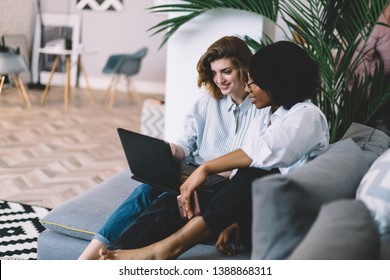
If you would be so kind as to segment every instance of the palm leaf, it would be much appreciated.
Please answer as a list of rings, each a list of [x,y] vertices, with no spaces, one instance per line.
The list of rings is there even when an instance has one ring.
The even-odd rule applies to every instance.
[[[317,99],[313,100],[322,110],[328,118],[331,138],[331,142],[336,141],[346,130],[353,121],[364,123],[369,123],[377,113],[384,102],[390,99],[390,85],[385,83],[383,65],[379,65],[372,74],[367,73],[363,78],[354,77],[356,68],[363,62],[364,52],[356,54],[358,50],[365,47],[367,40],[388,0],[304,0],[186,0],[176,3],[152,7],[150,11],[156,13],[165,12],[178,13],[178,16],[161,22],[149,29],[155,34],[164,32],[162,45],[185,23],[205,12],[217,8],[228,8],[251,11],[263,16],[276,23],[278,13],[289,30],[283,30],[288,38],[291,34],[295,34],[294,38],[297,44],[304,48],[317,63],[322,77],[322,93]],[[255,51],[272,42],[271,38],[259,33],[259,40],[246,36],[242,37],[250,47]],[[383,23],[377,23],[389,27]]]
[[[331,142],[336,141],[353,121],[367,123],[376,113],[384,101],[385,92],[382,87],[374,92],[375,85],[380,84],[379,78],[383,76],[383,72],[377,71],[372,77],[367,76],[351,85],[349,81],[355,81],[354,71],[362,61],[364,53],[356,55],[359,45],[365,45],[365,41],[371,32],[384,6],[386,1],[373,1],[371,6],[361,1],[314,0],[310,1],[298,1],[281,1],[280,10],[283,19],[292,33],[297,34],[300,39],[296,42],[303,47],[318,64],[322,78],[322,95],[314,101],[320,106],[328,118],[330,127]],[[370,95],[369,101],[367,98],[369,91]]]
[[[273,41],[270,37],[265,34],[262,37],[257,40],[254,39],[249,36],[246,35],[242,38],[252,50],[253,52],[257,52],[259,50],[263,47],[272,43],[273,43]]]
[[[164,32],[163,40],[160,46],[160,49],[176,31],[185,23],[205,12],[217,8],[231,8],[233,9],[251,11],[257,13],[266,17],[273,21],[276,21],[278,10],[279,0],[270,0],[272,1],[264,0],[248,0],[244,1],[240,0],[183,0],[182,3],[176,3],[154,6],[147,9],[154,13],[184,13],[187,15],[180,15],[176,17],[165,20],[151,27],[148,31],[154,31],[153,35]]]

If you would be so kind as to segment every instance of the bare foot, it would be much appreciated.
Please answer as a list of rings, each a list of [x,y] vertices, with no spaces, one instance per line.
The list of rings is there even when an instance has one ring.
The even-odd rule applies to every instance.
[[[101,249],[105,249],[105,247],[103,243],[96,239],[93,239],[89,244],[87,247],[80,256],[79,259],[80,260],[95,260],[99,259],[100,256],[99,251]]]
[[[189,221],[186,225],[175,233],[160,241],[140,249],[122,250],[108,250],[102,247],[99,251],[100,260],[162,260],[175,259],[182,253],[203,240],[209,237],[210,235],[206,224],[201,216],[197,216]]]
[[[152,246],[148,246],[140,249],[120,250],[114,250],[100,249],[99,252],[100,257],[99,260],[149,260],[158,259],[154,253],[153,252]]]

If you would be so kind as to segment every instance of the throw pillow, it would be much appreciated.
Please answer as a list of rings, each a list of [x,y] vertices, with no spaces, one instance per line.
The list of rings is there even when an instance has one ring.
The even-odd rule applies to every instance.
[[[296,171],[286,175],[277,175],[269,176],[256,180],[253,184],[253,216],[252,259],[285,259],[303,239],[316,219],[322,205],[332,201],[344,198],[354,198],[360,181],[370,167],[361,150],[351,138],[332,144],[326,152]]]
[[[367,208],[361,201],[352,199],[348,200],[339,200],[323,205],[317,219],[304,239],[287,259],[310,260],[360,260],[379,259],[380,255],[380,241],[378,232]]]
[[[363,201],[371,212],[381,234],[390,233],[390,148],[374,162],[370,169],[363,178],[359,186],[357,194],[357,198]]]
[[[371,165],[390,145],[390,137],[383,132],[377,129],[364,125],[357,123],[352,123],[351,125],[345,133],[341,140],[351,138],[362,150],[366,158]]]

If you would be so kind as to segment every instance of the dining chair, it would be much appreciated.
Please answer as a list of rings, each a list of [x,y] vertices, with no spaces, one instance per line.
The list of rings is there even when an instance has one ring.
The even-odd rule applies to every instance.
[[[139,107],[142,103],[142,99],[138,92],[135,90],[134,85],[132,81],[132,77],[137,74],[140,70],[142,60],[146,56],[148,49],[147,47],[143,47],[134,53],[128,54],[116,54],[110,55],[102,71],[104,73],[113,75],[109,86],[102,97],[102,101],[106,100],[110,93],[110,97],[108,105],[111,109],[114,104],[116,96],[116,91],[121,78],[124,77],[126,81],[126,89],[129,94],[130,100],[134,98]]]
[[[0,93],[1,95],[4,84],[5,78],[6,76],[10,77],[10,81],[13,78],[15,84],[19,94],[22,103],[26,102],[28,108],[32,108],[31,103],[22,80],[20,77],[20,73],[24,71],[28,71],[27,65],[22,56],[19,54],[7,51],[1,50],[0,53]]]

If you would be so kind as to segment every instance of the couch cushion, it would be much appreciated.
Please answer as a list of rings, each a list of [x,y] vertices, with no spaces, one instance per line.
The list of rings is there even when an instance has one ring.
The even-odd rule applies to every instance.
[[[319,156],[296,171],[284,176],[280,175],[268,176],[254,181],[253,186],[253,240],[252,259],[285,259],[305,236],[316,218],[321,207],[324,203],[343,198],[354,198],[357,187],[361,179],[370,166],[362,151],[352,139],[347,139],[331,145],[327,152]]]
[[[95,187],[73,198],[49,212],[41,221],[42,225],[53,231],[74,237],[87,240],[91,240],[94,235],[108,217],[123,201],[139,183],[131,179],[131,174],[129,170],[125,170],[118,173],[109,179]]]
[[[355,141],[355,143],[363,150],[364,154],[370,165],[386,150],[390,147],[390,137],[383,132],[377,129],[357,123],[352,123],[351,125],[344,135],[341,140],[350,138]]]
[[[381,235],[381,259],[388,260],[390,260],[390,233],[386,233],[388,234]]]
[[[240,247],[241,251],[235,255],[229,256],[217,250],[214,246],[206,244],[198,244],[188,250],[178,257],[179,260],[246,260],[250,259],[250,249],[243,246]]]
[[[38,237],[37,246],[37,260],[77,260],[89,243],[89,240],[82,239],[74,237],[47,229],[40,233]]]
[[[361,201],[353,200],[339,200],[322,206],[317,219],[304,239],[293,252],[288,259],[313,260],[358,260],[379,259],[380,253],[380,241],[378,232],[367,208]]]
[[[76,260],[81,254],[89,243],[88,240],[73,237],[50,230],[44,230],[38,237],[37,260]],[[250,250],[247,248],[241,248],[241,252],[232,256],[228,256],[220,252],[213,246],[202,244],[198,244],[187,251],[178,257],[179,260],[248,260],[250,257]]]
[[[361,200],[366,204],[372,215],[376,223],[381,234],[390,233],[390,149],[389,149],[373,163],[370,169],[363,178],[359,186],[357,194],[357,198]]]

